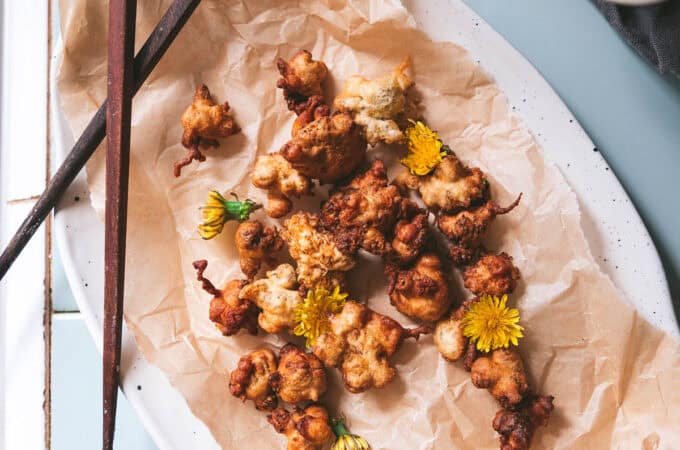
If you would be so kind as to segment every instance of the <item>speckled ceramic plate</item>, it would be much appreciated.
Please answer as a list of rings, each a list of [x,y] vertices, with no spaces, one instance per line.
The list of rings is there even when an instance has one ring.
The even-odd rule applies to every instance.
[[[591,141],[558,96],[532,65],[487,24],[460,0],[431,0],[427,2],[404,1],[420,26],[436,41],[453,41],[467,48],[494,77],[544,150],[545,157],[560,169],[578,196],[582,213],[582,224],[594,256],[621,291],[622,296],[654,324],[680,338],[665,277],[658,254],[642,221],[617,179]],[[104,228],[89,205],[85,175],[81,173],[60,204],[55,219],[55,232],[67,275],[75,297],[98,347],[102,339],[103,252]],[[182,449],[191,448],[210,449],[218,447],[206,427],[192,415],[181,396],[172,388],[161,372],[143,359],[130,336],[126,334],[123,341],[123,389],[158,446],[164,449]],[[63,158],[74,141],[54,100],[53,130],[59,158]]]

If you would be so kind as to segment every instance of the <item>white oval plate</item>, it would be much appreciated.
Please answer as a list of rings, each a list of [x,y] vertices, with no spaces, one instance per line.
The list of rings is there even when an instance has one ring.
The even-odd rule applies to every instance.
[[[494,77],[513,105],[523,105],[521,117],[543,148],[545,156],[560,169],[578,196],[583,217],[582,225],[594,256],[621,291],[623,297],[651,322],[680,339],[680,332],[676,323],[666,279],[655,247],[636,210],[606,162],[556,93],[527,60],[460,0],[442,0],[423,2],[405,0],[407,7],[414,15],[419,26],[435,41],[451,41],[466,47]],[[55,227],[56,238],[71,288],[92,335],[101,351],[102,333],[103,254],[104,228],[90,205],[84,170],[69,189],[57,208]],[[123,390],[156,443],[162,449],[219,448],[207,428],[193,416],[178,392],[174,390],[161,372],[143,359],[130,335],[124,333],[122,365]],[[58,157],[61,161],[73,143],[73,139],[61,113],[57,100],[53,97],[51,107],[54,112],[53,129]],[[57,93],[54,78],[52,73],[52,90]]]

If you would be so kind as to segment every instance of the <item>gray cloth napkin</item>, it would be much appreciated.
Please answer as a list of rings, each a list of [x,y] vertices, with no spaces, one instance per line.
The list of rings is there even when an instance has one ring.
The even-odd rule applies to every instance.
[[[655,65],[661,73],[672,73],[680,78],[680,0],[668,0],[660,4],[645,6],[623,6],[610,3],[604,0],[592,0],[617,31],[642,55]]]

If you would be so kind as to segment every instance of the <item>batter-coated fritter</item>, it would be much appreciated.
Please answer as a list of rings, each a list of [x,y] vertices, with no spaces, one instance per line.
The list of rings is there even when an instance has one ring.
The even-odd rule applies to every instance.
[[[289,264],[281,264],[275,269],[266,273],[266,278],[260,279],[242,288],[240,294],[240,298],[255,303],[262,311],[258,317],[258,323],[263,330],[269,333],[278,333],[291,330],[296,326],[294,314],[295,307],[303,300],[298,291],[297,286],[295,269]]]
[[[305,401],[317,401],[327,388],[326,372],[322,363],[315,355],[304,352],[294,345],[289,343],[280,350],[278,370],[270,376],[270,384],[281,400],[290,403],[297,403]]]
[[[351,180],[347,185],[336,190],[322,206],[320,217],[321,226],[332,234],[336,242],[343,252],[347,254],[355,254],[359,247],[375,254],[382,255],[386,253],[389,248],[385,235],[392,230],[402,209],[403,200],[397,187],[388,184],[388,180],[384,162],[378,159],[373,161],[369,169]]]
[[[330,107],[326,105],[322,96],[318,95],[314,95],[305,102],[297,107],[297,112],[298,116],[293,124],[291,132],[291,137],[295,137],[298,132],[305,126],[322,117],[326,117],[330,116]]]
[[[419,191],[423,201],[430,211],[437,212],[453,212],[480,204],[485,201],[488,195],[488,183],[480,169],[465,167],[455,155],[450,154],[445,157],[430,174],[423,176],[418,176],[405,172],[399,175],[395,181],[401,187]]]
[[[439,320],[449,308],[451,304],[448,285],[441,261],[435,254],[427,253],[419,257],[410,269],[402,269],[388,262],[385,267],[385,273],[388,278],[388,291],[392,305],[403,314],[422,321],[431,322]]]
[[[413,261],[424,251],[428,244],[430,237],[430,232],[427,212],[419,208],[412,202],[405,200],[402,214],[403,216],[395,225],[389,253],[387,260],[391,261],[400,266],[406,265]]]
[[[367,146],[358,126],[354,123],[350,115],[345,113],[337,113],[331,116],[321,116],[296,131],[292,139],[282,147],[281,152],[284,158],[290,162],[293,167],[303,175],[318,180],[322,183],[331,183],[348,176],[364,162]]]
[[[174,173],[176,177],[180,176],[182,167],[190,164],[193,160],[204,161],[205,157],[199,149],[199,145],[214,147],[219,146],[218,138],[225,138],[239,132],[240,128],[236,124],[233,117],[228,113],[230,108],[228,102],[219,105],[214,102],[206,85],[202,84],[197,87],[192,103],[182,115],[181,122],[184,129],[182,144],[189,150],[186,157],[176,162],[174,166]]]
[[[281,77],[277,82],[277,87],[283,89],[284,99],[286,100],[289,110],[294,111],[299,115],[309,97],[322,95],[322,83],[326,79],[328,72],[326,65],[321,61],[314,61],[311,54],[308,50],[302,50],[297,53],[287,62],[281,58],[278,59],[276,64]]]
[[[485,254],[472,265],[465,269],[463,274],[464,284],[466,288],[476,295],[486,294],[499,296],[512,293],[516,287],[518,281],[520,277],[520,272],[514,265],[512,261],[512,257],[504,252],[497,254]]]
[[[197,280],[202,282],[202,288],[214,297],[210,303],[209,316],[211,320],[224,336],[230,336],[236,334],[241,328],[245,329],[253,335],[257,335],[257,321],[258,311],[256,305],[247,300],[239,298],[240,289],[248,283],[244,280],[233,280],[227,283],[223,290],[218,290],[208,279],[203,276],[208,264],[206,260],[198,260],[193,263],[193,267],[197,270]]]
[[[437,322],[433,334],[433,339],[436,347],[440,354],[448,361],[456,361],[468,353],[468,340],[463,333],[463,329],[462,320],[470,305],[479,299],[475,297],[464,302],[461,306],[454,310],[446,317]],[[468,364],[472,365],[473,361]]]
[[[512,348],[494,350],[487,355],[478,357],[472,366],[471,375],[472,384],[479,388],[486,388],[502,406],[507,407],[518,404],[529,391],[524,366],[517,349]]]
[[[554,396],[545,396],[531,395],[513,409],[503,409],[498,411],[493,420],[493,427],[500,435],[500,450],[528,450],[531,444],[531,440],[536,429],[546,425],[554,408],[553,403]]]
[[[342,93],[334,100],[334,105],[337,110],[351,112],[355,122],[363,127],[366,138],[371,145],[375,145],[380,142],[389,143],[402,142],[405,138],[402,128],[406,126],[408,118],[414,118],[415,112],[415,106],[406,98],[406,91],[415,84],[405,72],[410,65],[410,59],[406,58],[391,74],[374,80],[369,80],[357,75],[351,77],[346,81]]]
[[[281,236],[288,245],[290,254],[297,264],[298,279],[301,284],[310,289],[318,287],[323,287],[331,291],[336,286],[342,286],[344,282],[344,272],[353,268],[356,262],[354,258],[343,253],[336,244],[331,234],[320,229],[318,215],[301,211],[294,214],[284,223],[284,227],[281,232]]]
[[[518,205],[521,198],[521,193],[514,202],[505,208],[501,208],[494,201],[489,200],[481,206],[448,214],[443,214],[438,217],[437,223],[441,232],[452,241],[453,245],[450,251],[451,258],[456,265],[461,266],[469,264],[477,255],[481,240],[488,230],[489,226],[497,216],[510,212]]]
[[[298,198],[303,195],[311,195],[312,184],[308,177],[304,176],[298,171],[279,153],[258,156],[251,177],[253,185],[268,192],[268,201],[265,210],[270,217],[279,218],[288,214],[292,208],[290,197]]]
[[[425,326],[414,329],[406,329],[393,319],[375,312],[364,305],[349,300],[340,312],[330,316],[330,331],[323,334],[317,339],[312,351],[327,367],[337,367],[342,373],[345,386],[351,393],[361,393],[373,387],[381,388],[387,385],[396,375],[396,370],[387,359],[395,353],[403,339],[420,335],[432,331]]]
[[[282,248],[283,242],[275,228],[264,227],[260,221],[246,221],[239,224],[236,231],[235,238],[235,243],[239,253],[240,265],[242,271],[248,278],[252,280],[259,270],[263,262],[270,266],[274,264],[275,260],[273,254]]]
[[[277,367],[276,357],[272,351],[267,349],[260,349],[240,358],[236,369],[231,372],[230,376],[229,387],[231,394],[245,401],[252,400],[258,410],[272,410],[276,407],[278,402],[269,382],[269,378],[275,371]]]
[[[332,438],[333,432],[329,424],[329,419],[327,411],[322,406],[316,405],[311,405],[304,409],[296,407],[290,412],[283,408],[278,408],[267,416],[269,422],[275,429],[279,433],[286,435],[288,439],[286,450],[321,450],[325,444]]]

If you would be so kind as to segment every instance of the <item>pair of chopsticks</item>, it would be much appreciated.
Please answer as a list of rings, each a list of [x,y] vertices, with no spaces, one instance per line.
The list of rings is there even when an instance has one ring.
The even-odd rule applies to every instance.
[[[109,450],[113,448],[118,387],[120,378],[120,367],[127,214],[127,193],[129,162],[131,101],[200,2],[200,0],[174,0],[134,59],[134,48],[136,0],[109,0],[108,76],[108,99],[99,108],[0,257],[0,280],[5,276],[12,264],[106,135],[108,139],[106,162],[107,170],[106,185],[105,238],[105,303],[103,353],[103,449]]]

